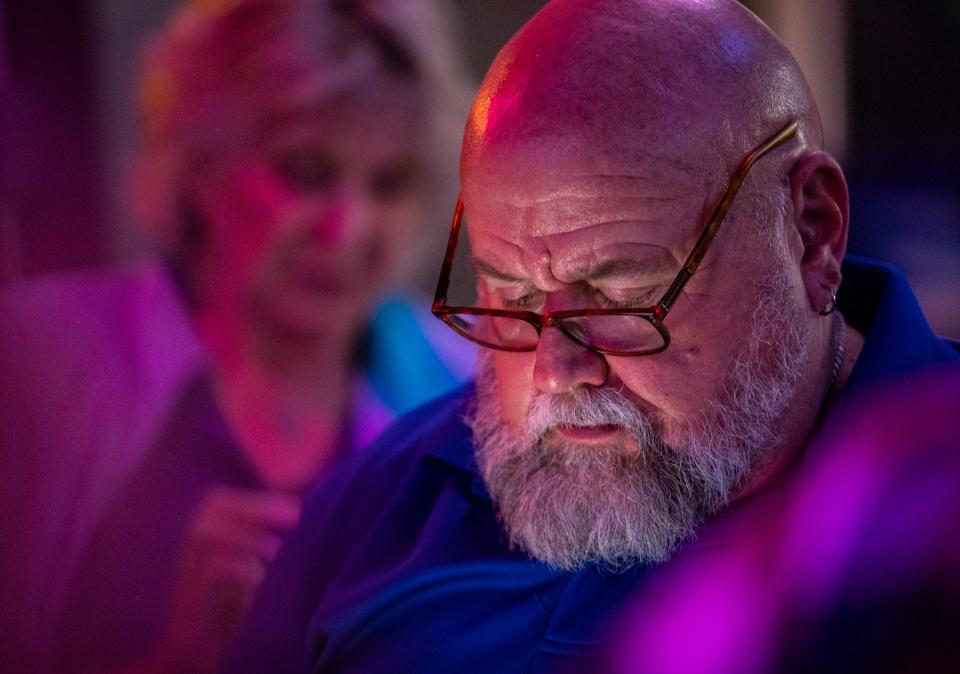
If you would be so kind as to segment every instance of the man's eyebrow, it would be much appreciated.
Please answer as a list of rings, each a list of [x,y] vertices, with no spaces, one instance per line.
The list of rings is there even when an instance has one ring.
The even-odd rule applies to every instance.
[[[530,281],[513,276],[501,271],[489,263],[475,257],[471,257],[470,261],[470,265],[476,275],[504,281],[520,283],[527,283]]]
[[[669,270],[670,262],[664,258],[647,258],[643,259],[631,258],[621,258],[604,261],[592,266],[579,269],[576,277],[588,281],[593,281],[605,278],[629,276],[636,276]]]

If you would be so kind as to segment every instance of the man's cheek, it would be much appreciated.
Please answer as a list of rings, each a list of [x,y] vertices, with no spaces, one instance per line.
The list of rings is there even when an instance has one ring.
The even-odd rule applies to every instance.
[[[496,386],[503,418],[514,426],[518,426],[526,420],[528,410],[535,392],[533,381],[533,372],[535,357],[533,353],[522,353],[494,352],[493,361],[496,380]]]

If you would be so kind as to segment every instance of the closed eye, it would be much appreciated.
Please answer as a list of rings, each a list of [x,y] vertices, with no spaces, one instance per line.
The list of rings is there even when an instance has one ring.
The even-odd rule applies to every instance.
[[[640,308],[644,308],[649,307],[656,303],[662,290],[659,286],[635,291],[631,290],[630,294],[624,293],[617,293],[616,297],[611,297],[599,289],[594,289],[593,294],[593,300],[599,307],[615,309]]]
[[[486,301],[503,309],[512,310],[533,310],[544,301],[544,293],[538,289],[530,282],[519,280],[509,280],[498,277],[492,277],[484,275],[481,280],[484,291],[481,296],[486,296]]]
[[[504,309],[515,310],[534,310],[542,301],[543,297],[543,293],[537,291],[527,293],[518,297],[511,298],[500,296],[500,303]]]

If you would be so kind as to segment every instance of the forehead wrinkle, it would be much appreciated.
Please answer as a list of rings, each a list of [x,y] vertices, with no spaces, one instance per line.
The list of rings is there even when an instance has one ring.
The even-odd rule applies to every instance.
[[[700,205],[668,198],[649,200],[642,198],[625,198],[608,195],[593,195],[576,198],[553,198],[519,208],[522,212],[519,223],[528,235],[545,239],[549,248],[568,243],[564,239],[566,235],[582,237],[589,231],[592,245],[605,245],[610,239],[618,237],[626,241],[636,239],[630,230],[642,227],[648,227],[658,230],[682,221],[682,226],[686,226],[686,221]],[[636,204],[636,199],[645,202],[643,206]],[[555,243],[550,240],[561,239]]]
[[[666,247],[654,244],[634,243],[624,243],[585,251],[578,255],[574,254],[565,258],[554,256],[553,272],[556,278],[565,283],[569,283],[581,281],[590,282],[619,279],[634,279],[638,280],[662,273],[674,273],[681,266],[676,256]]]
[[[526,152],[522,147],[494,152],[482,147],[475,155],[465,151],[462,179],[464,195],[485,193],[490,186],[499,186],[497,198],[507,205],[518,203],[536,203],[556,197],[576,197],[600,195],[629,199],[660,201],[686,198],[709,183],[701,170],[656,164],[652,166],[639,166],[631,161],[637,172],[616,168],[611,170],[601,167],[582,166],[594,162],[593,154],[585,156],[569,156],[565,153],[537,148]]]
[[[585,201],[615,199],[623,201],[631,201],[657,203],[667,203],[680,201],[696,195],[696,191],[688,190],[663,194],[636,194],[636,186],[626,185],[622,187],[604,184],[602,189],[589,184],[571,185],[561,181],[549,182],[545,181],[541,187],[532,189],[528,186],[522,191],[515,191],[507,197],[499,197],[498,201],[504,206],[518,208],[543,205],[560,200],[580,200]]]
[[[485,219],[486,225],[469,228],[478,236],[476,244],[487,241],[487,252],[473,264],[474,271],[487,277],[512,282],[525,282],[529,279],[545,289],[558,284],[611,275],[616,270],[611,265],[601,274],[597,268],[613,259],[621,258],[625,261],[616,268],[620,272],[648,276],[679,265],[677,254],[671,251],[672,245],[682,245],[688,234],[685,230],[698,225],[694,217],[688,219],[691,204],[678,204],[667,213],[663,208],[676,202],[676,197],[649,197],[634,195],[622,198],[599,195],[577,195],[579,199],[608,200],[619,202],[605,205],[608,216],[623,215],[628,217],[601,220],[584,225],[580,213],[590,214],[592,209],[581,211],[574,205],[567,205],[555,194],[533,204],[528,194],[523,200],[515,192],[516,201],[502,197],[486,200],[487,206],[498,205]],[[649,210],[645,217],[629,217],[630,211],[643,212],[627,200],[648,201],[657,205]],[[637,257],[635,265],[626,259],[631,256]],[[603,215],[594,212],[589,219]]]
[[[678,228],[676,221],[659,218],[630,218],[606,220],[569,229],[541,234],[537,238],[542,240],[545,247],[550,254],[556,256],[566,255],[569,251],[576,252],[590,250],[595,251],[617,244],[644,244],[659,247],[663,247],[653,241],[644,241],[643,232],[655,232],[672,231]],[[557,223],[552,223],[555,228]]]
[[[524,276],[515,276],[497,264],[506,265],[522,274],[527,274],[527,258],[529,254],[527,247],[531,237],[524,237],[523,244],[486,229],[481,229],[475,233],[478,239],[489,239],[499,245],[492,250],[494,260],[481,258],[476,252],[471,255],[470,264],[476,274],[496,279],[514,282],[528,282]],[[503,254],[505,250],[508,254]],[[542,245],[538,247],[542,249]]]
[[[594,172],[566,173],[556,176],[558,180],[580,181],[583,187],[593,187],[598,183],[606,189],[616,188],[625,190],[624,197],[634,196],[638,189],[647,189],[651,192],[646,195],[637,195],[636,198],[654,200],[680,198],[690,195],[690,190],[677,190],[677,187],[697,176],[693,171],[659,171],[653,175],[642,175],[638,174]],[[660,192],[662,196],[655,194]]]

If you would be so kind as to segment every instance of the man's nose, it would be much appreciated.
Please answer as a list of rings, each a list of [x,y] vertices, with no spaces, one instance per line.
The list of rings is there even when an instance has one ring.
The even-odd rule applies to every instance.
[[[546,393],[560,393],[569,391],[578,386],[585,385],[599,386],[605,383],[610,371],[605,357],[573,341],[558,328],[543,328],[535,354],[534,382],[539,390]]]

